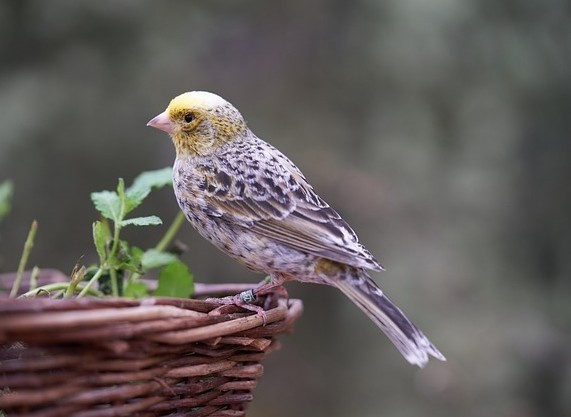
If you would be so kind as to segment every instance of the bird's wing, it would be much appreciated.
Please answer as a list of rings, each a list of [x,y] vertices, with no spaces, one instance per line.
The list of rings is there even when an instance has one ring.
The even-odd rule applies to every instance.
[[[377,270],[383,270],[382,266],[359,241],[355,233],[339,214],[317,195],[297,167],[281,152],[264,142],[262,146],[255,147],[243,158],[221,158],[215,169],[205,172],[206,179],[205,192],[210,214],[222,218],[226,221],[239,224],[262,235],[304,252],[358,267]]]

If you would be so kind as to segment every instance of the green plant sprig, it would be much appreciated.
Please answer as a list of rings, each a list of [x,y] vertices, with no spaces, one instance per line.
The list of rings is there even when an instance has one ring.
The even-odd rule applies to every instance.
[[[91,193],[91,198],[95,207],[101,215],[101,219],[93,223],[92,228],[93,241],[99,258],[99,263],[88,268],[78,265],[74,267],[69,282],[48,284],[35,289],[38,270],[34,272],[30,290],[21,297],[39,296],[44,294],[54,298],[69,298],[77,294],[78,298],[88,295],[99,296],[107,295],[139,298],[149,295],[149,288],[140,278],[153,269],[159,269],[158,284],[153,296],[189,297],[194,292],[194,280],[186,265],[179,260],[177,256],[167,251],[168,247],[184,221],[184,214],[179,212],[163,236],[154,248],[143,250],[121,239],[121,230],[127,226],[149,226],[162,224],[161,219],[154,215],[139,217],[127,217],[133,210],[140,206],[153,189],[161,188],[172,184],[172,168],[168,168],[144,172],[138,176],[130,187],[126,188],[123,179],[119,179],[116,191],[103,191]],[[13,297],[17,293],[25,265],[33,244],[37,226],[34,221],[25,245],[16,280],[11,292]],[[93,288],[96,283],[100,286],[97,290]]]
[[[20,298],[33,297],[44,294],[57,298],[53,295],[57,292],[60,291],[65,294],[70,287],[69,283],[65,282],[59,282],[42,286],[29,291],[19,296]],[[102,297],[105,295],[99,291],[92,288],[88,290],[88,294],[94,296]],[[80,283],[74,290],[82,290],[86,287]]]
[[[168,168],[141,173],[135,180],[132,186],[126,189],[123,180],[119,180],[116,192],[106,191],[92,193],[91,198],[96,208],[101,214],[103,219],[93,224],[93,238],[99,258],[99,264],[91,278],[77,297],[83,297],[95,283],[108,275],[112,296],[124,295],[137,298],[147,295],[149,291],[145,284],[140,282],[140,278],[151,269],[161,269],[158,287],[154,295],[166,295],[188,297],[193,290],[193,278],[184,264],[173,254],[166,252],[167,247],[175,236],[184,219],[184,215],[180,212],[156,247],[144,251],[120,239],[120,233],[123,227],[131,225],[136,226],[162,225],[161,219],[156,216],[150,216],[129,218],[125,217],[142,203],[152,189],[172,185],[172,169]],[[173,273],[179,274],[170,285],[165,284]],[[166,268],[174,264],[181,264],[175,268]]]

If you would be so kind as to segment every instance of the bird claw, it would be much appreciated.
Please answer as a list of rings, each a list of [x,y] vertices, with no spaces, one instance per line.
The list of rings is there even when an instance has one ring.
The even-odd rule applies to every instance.
[[[221,298],[215,298],[207,299],[207,301],[213,301],[224,304],[222,306],[229,305],[236,305],[245,309],[256,313],[261,316],[263,321],[262,324],[264,327],[267,323],[267,316],[266,311],[262,307],[252,304],[257,298],[253,289],[244,291],[234,296],[230,296]]]
[[[261,325],[265,326],[267,322],[267,315],[265,310],[261,307],[253,304],[257,299],[257,297],[253,289],[251,289],[242,292],[233,297],[239,300],[236,304],[248,310],[256,312],[257,314],[261,316],[263,321]]]

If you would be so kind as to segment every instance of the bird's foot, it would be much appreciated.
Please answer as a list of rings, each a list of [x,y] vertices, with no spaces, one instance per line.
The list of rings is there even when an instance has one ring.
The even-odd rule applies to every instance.
[[[227,305],[236,305],[247,310],[255,312],[262,317],[263,322],[263,326],[265,326],[267,322],[267,316],[266,312],[263,307],[253,304],[257,298],[254,290],[247,290],[233,296],[229,296],[221,298],[215,298],[207,299],[207,301],[213,301],[224,304],[220,308],[221,308]],[[218,310],[216,308],[214,311]]]
[[[229,296],[221,298],[214,298],[206,300],[224,304],[213,311],[215,314],[224,308],[224,306],[231,305],[235,305],[248,310],[253,311],[262,317],[264,327],[267,322],[267,316],[266,311],[276,304],[277,299],[284,298],[289,298],[287,290],[281,285],[282,281],[273,280],[267,276],[258,286],[253,289],[247,290],[233,296]],[[262,306],[255,304],[260,296],[265,296]]]

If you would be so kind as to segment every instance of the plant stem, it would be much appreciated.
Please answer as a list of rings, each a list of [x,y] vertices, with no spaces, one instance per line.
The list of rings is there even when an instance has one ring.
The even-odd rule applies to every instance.
[[[77,298],[81,298],[82,297],[90,290],[92,285],[98,280],[103,273],[104,271],[103,267],[100,267],[93,276],[87,284],[81,291],[78,295]]]
[[[119,243],[119,237],[121,228],[118,224],[114,222],[114,229],[113,242],[112,246],[108,259],[111,259],[116,257],[116,253],[118,249]]]
[[[164,251],[169,245],[177,233],[179,229],[185,218],[183,211],[179,211],[165,234],[155,247],[156,250],[160,251]]]
[[[37,286],[37,280],[40,273],[40,269],[38,266],[34,266],[34,267],[31,272],[30,277],[29,290],[34,290]]]
[[[34,296],[38,295],[42,291],[48,292],[57,291],[67,291],[68,287],[69,287],[69,283],[63,282],[58,283],[54,283],[43,286],[27,292],[19,296],[20,298]],[[102,292],[92,289],[88,289],[88,292],[92,294],[92,295],[103,296]],[[79,285],[75,288],[85,290],[85,287]]]
[[[119,245],[119,238],[121,227],[120,222],[124,219],[125,215],[125,203],[124,198],[120,198],[120,211],[118,219],[114,223],[114,229],[113,242],[111,250],[109,255],[109,259],[110,259],[116,258]],[[112,266],[110,270],[112,294],[115,298],[119,296],[118,284],[116,271]],[[122,184],[122,180],[120,180],[120,184]],[[107,264],[109,265],[109,260],[108,260]]]
[[[78,285],[82,282],[84,278],[86,273],[86,268],[83,266],[79,268],[77,264],[73,270],[71,275],[71,279],[69,284],[62,298],[71,298],[75,292]]]
[[[77,287],[77,283],[75,281],[75,277],[72,276],[71,281],[68,285],[63,296],[63,298],[70,298],[72,297],[74,292]]]
[[[10,293],[10,297],[14,297],[17,295],[21,282],[27,261],[33,247],[38,225],[37,221],[35,219],[31,225],[23,250],[18,269],[16,278],[14,282]]]
[[[114,268],[110,268],[111,285],[112,291],[112,295],[115,297],[119,297],[119,290],[118,285],[117,272]]]

